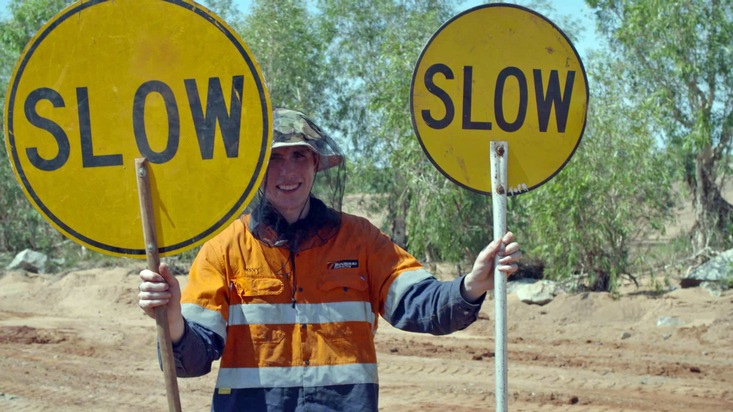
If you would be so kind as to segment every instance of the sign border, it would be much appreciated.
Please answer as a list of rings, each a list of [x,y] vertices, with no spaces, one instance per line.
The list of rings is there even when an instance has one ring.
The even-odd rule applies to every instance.
[[[551,175],[541,182],[533,186],[521,191],[507,193],[508,196],[513,196],[529,192],[543,185],[555,177],[567,164],[574,155],[580,145],[583,136],[586,128],[588,117],[588,108],[590,104],[590,93],[588,89],[588,80],[586,71],[583,63],[574,45],[563,31],[553,22],[548,18],[537,12],[526,7],[514,4],[506,3],[492,3],[477,6],[466,10],[456,15],[441,25],[439,29],[433,34],[424,47],[415,65],[410,88],[410,111],[412,124],[414,132],[426,156],[436,169],[456,185],[480,194],[491,195],[492,191],[484,191],[468,186],[454,178],[442,168],[429,152],[426,147],[420,135],[416,121],[416,115],[414,111],[414,97],[415,85],[417,73],[424,56],[432,43],[440,34],[447,27],[456,20],[460,18],[464,15],[485,8],[496,7],[513,8],[528,12],[540,18],[550,24],[567,41],[577,58],[580,65],[586,87],[586,113],[580,135],[575,146],[567,158]],[[511,152],[511,144],[509,148]]]
[[[147,255],[145,248],[137,249],[120,248],[94,240],[82,235],[67,225],[51,212],[34,191],[26,177],[20,162],[15,144],[13,118],[16,93],[20,79],[30,59],[39,45],[53,30],[70,17],[90,7],[113,0],[91,0],[73,5],[57,14],[43,30],[35,35],[22,54],[22,60],[17,63],[17,67],[12,75],[12,86],[7,94],[5,127],[7,142],[17,178],[21,181],[23,190],[33,199],[34,206],[61,231],[92,247],[117,255],[143,258]],[[251,194],[260,173],[255,173],[241,196],[232,208],[214,224],[197,235],[173,245],[158,248],[159,253],[171,255],[177,252],[182,252],[212,235],[235,215],[243,211],[244,203]],[[251,73],[260,73],[254,61],[237,37],[227,25],[220,22],[201,5],[183,0],[161,0],[193,12],[202,17],[222,32],[229,39],[244,58]],[[262,107],[263,131],[261,150],[255,170],[261,172],[267,160],[265,156],[269,149],[268,139],[271,127],[269,113],[270,107],[267,95],[261,76],[254,76]],[[131,179],[135,177],[131,173]]]

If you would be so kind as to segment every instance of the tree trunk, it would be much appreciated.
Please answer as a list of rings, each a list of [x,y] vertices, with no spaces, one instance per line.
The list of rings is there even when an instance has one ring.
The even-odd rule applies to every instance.
[[[391,238],[394,243],[403,248],[406,248],[407,244],[407,233],[406,222],[409,206],[409,200],[403,191],[405,186],[398,183],[395,185],[396,192],[390,200],[390,211],[394,211],[392,217]],[[406,179],[400,173],[396,173],[395,182],[404,182]]]
[[[714,248],[724,246],[730,234],[733,206],[724,199],[716,182],[715,162],[709,146],[695,157],[695,174],[694,179],[690,179],[690,183],[693,194],[693,206],[696,220],[691,233],[693,250],[697,253],[709,247]]]

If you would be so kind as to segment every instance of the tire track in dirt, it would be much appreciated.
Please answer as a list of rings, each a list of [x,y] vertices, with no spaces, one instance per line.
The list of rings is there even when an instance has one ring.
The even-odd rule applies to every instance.
[[[732,410],[733,400],[730,393],[730,382],[733,377],[729,363],[718,362],[730,352],[708,353],[704,357],[693,353],[682,363],[677,349],[677,356],[649,361],[628,358],[622,355],[632,345],[634,354],[657,348],[652,345],[604,344],[598,346],[592,341],[557,340],[553,341],[527,340],[520,338],[509,343],[509,401],[513,410],[566,410],[571,404],[595,411],[702,410]],[[388,404],[386,410],[422,410],[427,404],[456,411],[475,410],[464,405],[483,405],[484,410],[494,406],[494,361],[492,351],[485,348],[494,343],[485,338],[472,338],[465,336],[457,340],[412,335],[408,338],[399,331],[387,330],[387,336],[378,339],[382,393],[399,395],[401,401]],[[707,376],[717,376],[712,386]],[[705,389],[701,389],[701,381],[705,381]]]
[[[622,302],[594,294],[556,299],[552,304],[540,308],[509,300],[511,319],[508,338],[509,374],[509,410],[516,411],[644,412],[649,411],[733,411],[733,298],[733,294],[714,300],[697,291],[682,291],[656,299],[635,297]],[[142,315],[134,300],[137,278],[124,269],[97,269],[59,277],[16,274],[0,276],[0,411],[158,411],[167,409],[163,377],[157,362],[154,321]],[[381,385],[380,406],[381,412],[468,412],[494,410],[495,368],[492,313],[483,308],[478,321],[466,330],[442,337],[404,333],[382,322],[376,337]],[[207,377],[178,380],[182,406],[185,411],[208,411],[217,371],[216,365]],[[677,328],[656,328],[656,318],[668,315],[687,317],[688,326]]]
[[[133,329],[130,335],[137,336],[120,345],[90,342],[81,337],[72,330],[38,329],[27,327],[0,327],[0,389],[0,411],[42,411],[57,410],[73,412],[94,410],[105,411],[140,411],[146,405],[151,410],[168,410],[163,376],[158,366],[155,345],[142,345],[138,333]],[[182,405],[186,405],[186,410],[208,410],[213,386],[210,378],[199,380],[178,379]]]

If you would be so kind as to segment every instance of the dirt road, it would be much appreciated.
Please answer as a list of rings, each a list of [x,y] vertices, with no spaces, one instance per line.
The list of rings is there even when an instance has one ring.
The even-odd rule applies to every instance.
[[[605,294],[560,295],[547,306],[531,306],[519,302],[513,294],[508,297],[509,411],[733,411],[733,294],[730,290],[717,299],[700,288],[673,291],[662,295],[631,290],[616,301]],[[59,275],[38,275],[19,272],[0,272],[0,411],[167,411],[163,376],[157,365],[154,322],[136,308],[137,270],[134,266],[88,270]],[[486,300],[480,320],[466,330],[449,336],[437,337],[405,333],[382,323],[377,334],[382,411],[481,411],[494,410],[493,301]],[[214,372],[206,377],[178,380],[183,411],[207,411],[215,378]],[[656,324],[661,317],[676,319],[680,326],[661,327]]]

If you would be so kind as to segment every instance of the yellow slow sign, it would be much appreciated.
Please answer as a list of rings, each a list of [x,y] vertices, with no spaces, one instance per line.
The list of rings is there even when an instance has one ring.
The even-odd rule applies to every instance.
[[[425,46],[414,71],[411,89],[411,110],[414,130],[429,159],[446,176],[463,187],[482,193],[491,193],[490,158],[490,141],[508,141],[508,194],[513,195],[534,189],[553,177],[570,159],[579,143],[585,127],[588,98],[587,78],[581,60],[567,37],[551,21],[528,9],[515,5],[492,4],[476,7],[456,16],[441,27]]]
[[[52,225],[72,239],[99,252],[113,255],[145,258],[145,250],[140,220],[134,161],[138,156],[149,159],[160,254],[170,255],[189,249],[214,235],[224,225],[235,219],[255,194],[264,175],[272,137],[270,101],[258,67],[248,48],[227,24],[201,6],[188,0],[79,1],[57,14],[34,36],[18,61],[8,89],[5,114],[6,147],[18,181],[32,204]]]

